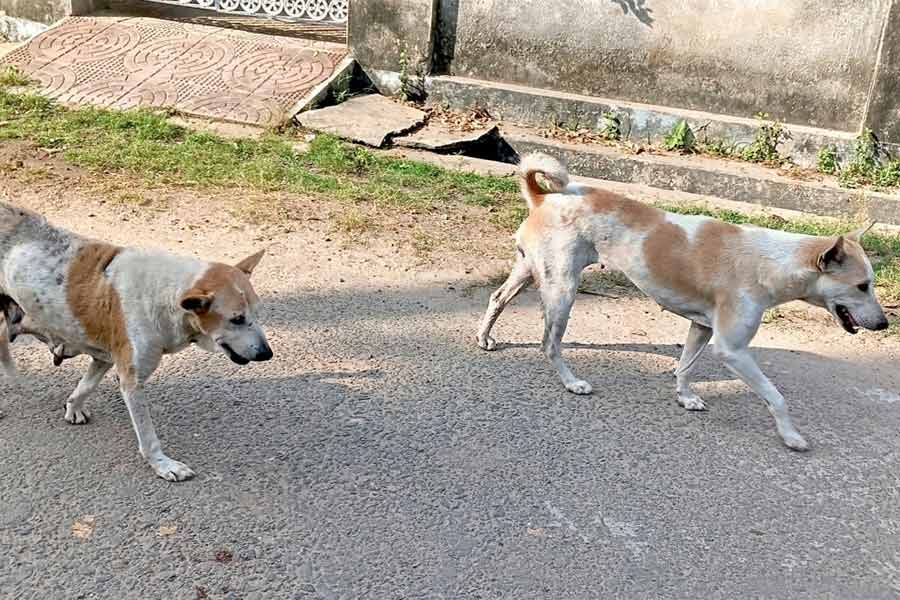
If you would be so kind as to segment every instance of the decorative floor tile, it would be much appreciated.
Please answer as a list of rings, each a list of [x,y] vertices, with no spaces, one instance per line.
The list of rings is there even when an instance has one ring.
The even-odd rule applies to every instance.
[[[0,65],[15,65],[39,84],[45,94],[67,104],[86,104],[123,109],[141,107],[175,108],[186,113],[216,119],[266,126],[278,125],[291,118],[294,109],[319,84],[328,79],[349,52],[341,45],[149,18],[73,17],[34,38],[26,45],[0,59]]]

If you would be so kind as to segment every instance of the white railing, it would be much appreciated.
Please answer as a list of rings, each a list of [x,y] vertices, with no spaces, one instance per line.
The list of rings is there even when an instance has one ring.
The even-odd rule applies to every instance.
[[[155,2],[209,10],[225,13],[274,18],[286,20],[297,20],[326,21],[342,23],[346,22],[348,17],[348,0],[149,0]]]

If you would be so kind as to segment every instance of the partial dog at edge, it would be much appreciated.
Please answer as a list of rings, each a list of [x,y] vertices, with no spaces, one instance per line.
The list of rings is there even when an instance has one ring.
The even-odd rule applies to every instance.
[[[14,314],[16,322],[0,323],[0,364],[9,377],[17,374],[9,349],[10,338],[18,334],[34,335],[67,357],[83,353],[92,356],[90,366],[65,404],[65,420],[73,424],[85,424],[90,417],[83,404],[112,366],[116,367],[121,390],[137,435],[140,452],[159,476],[170,481],[184,480],[195,475],[189,467],[164,455],[153,425],[143,387],[165,354],[176,353],[193,343],[210,352],[220,352],[239,365],[271,359],[273,354],[257,318],[259,299],[248,278],[263,256],[262,251],[232,266],[135,248],[125,248],[86,239],[51,225],[40,215],[0,202],[0,292],[4,305],[4,321]]]
[[[809,447],[791,422],[784,398],[757,365],[748,349],[766,310],[796,299],[827,309],[849,333],[855,334],[860,327],[880,331],[889,325],[874,292],[873,269],[859,242],[866,229],[838,237],[824,238],[729,224],[711,218],[672,214],[607,191],[570,184],[567,169],[551,157],[537,154],[526,157],[520,167],[522,190],[531,212],[516,233],[518,256],[510,277],[492,296],[477,336],[478,346],[489,351],[496,346],[489,332],[504,308],[532,278],[540,285],[545,325],[542,348],[568,390],[579,395],[591,393],[591,385],[575,376],[560,355],[560,346],[584,268],[599,261],[623,272],[635,285],[664,308],[691,321],[691,326],[676,373],[678,402],[687,410],[705,410],[704,402],[691,389],[691,374],[695,363],[715,332],[714,351],[730,369],[766,402],[785,445],[799,451]]]

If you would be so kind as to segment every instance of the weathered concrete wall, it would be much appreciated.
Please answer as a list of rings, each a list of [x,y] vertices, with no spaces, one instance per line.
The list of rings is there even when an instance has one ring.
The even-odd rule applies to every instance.
[[[401,52],[405,52],[411,70],[420,70],[423,76],[430,71],[433,52],[433,33],[436,28],[436,16],[437,0],[351,0],[349,6],[349,43],[356,59],[367,69],[399,70]]]
[[[575,93],[746,117],[762,111],[791,123],[851,131],[858,130],[865,117],[866,102],[876,64],[881,34],[891,0],[508,0],[440,0],[437,65],[449,74]]]
[[[0,0],[0,10],[10,16],[48,24],[55,22],[69,15],[83,15],[108,6],[107,0]]]
[[[77,16],[80,15],[86,15],[98,10],[109,7],[109,0],[66,0],[62,3],[68,4],[68,14]]]
[[[0,9],[10,16],[47,24],[52,23],[66,16],[67,1],[59,0],[0,0]]]
[[[866,122],[866,126],[871,128],[880,139],[900,143],[900,0],[894,0],[885,25],[880,58],[872,90]]]

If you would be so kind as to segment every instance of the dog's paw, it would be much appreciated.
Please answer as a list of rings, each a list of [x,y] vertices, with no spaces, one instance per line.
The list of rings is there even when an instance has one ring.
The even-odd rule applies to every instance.
[[[195,476],[194,471],[184,464],[164,456],[160,459],[151,461],[150,464],[158,476],[168,481],[174,482],[189,479]]]
[[[592,393],[592,386],[587,382],[583,380],[576,380],[566,385],[566,389],[570,392],[580,395],[586,395]]]
[[[65,409],[65,420],[69,423],[75,425],[80,425],[87,424],[90,419],[90,414],[87,410],[81,409],[76,409],[68,402]]]
[[[791,431],[780,434],[786,446],[791,449],[797,451],[806,451],[810,448],[807,442],[797,431]]]
[[[692,411],[705,411],[707,408],[703,400],[697,395],[693,393],[678,394],[678,403],[687,410]]]
[[[496,341],[490,336],[476,336],[477,342],[479,347],[484,350],[489,351],[493,351],[496,347]]]

